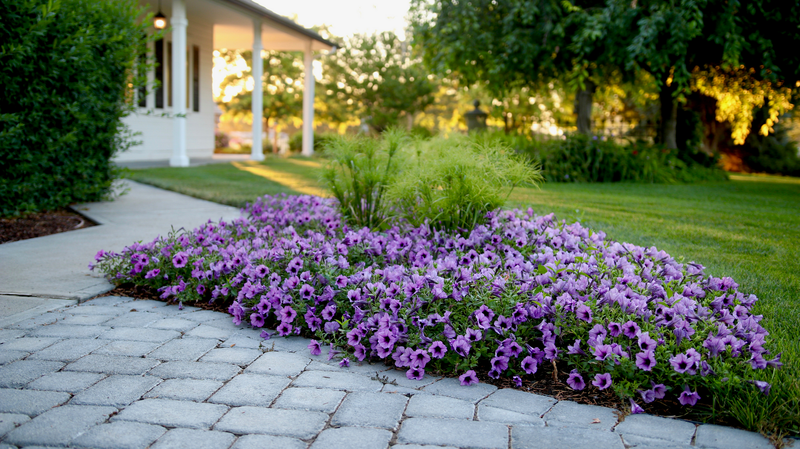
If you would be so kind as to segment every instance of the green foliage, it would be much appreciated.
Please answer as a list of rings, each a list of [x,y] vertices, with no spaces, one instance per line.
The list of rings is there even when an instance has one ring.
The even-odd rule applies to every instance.
[[[391,127],[398,125],[402,114],[413,115],[422,111],[433,102],[437,84],[412,56],[407,42],[402,41],[394,33],[384,32],[371,35],[359,34],[347,38],[336,53],[323,59],[323,79],[319,81],[318,94],[322,103],[321,114],[324,119],[343,123],[353,117],[366,120],[373,129],[379,133]]]
[[[318,133],[314,132],[314,150],[315,154],[319,154],[323,152],[329,140],[336,138],[337,135],[332,133]],[[291,152],[300,152],[302,149],[302,132],[297,132],[291,136],[289,140],[289,147]]]
[[[792,176],[800,176],[800,150],[798,150],[798,143],[789,138],[788,131],[785,124],[791,117],[785,116],[774,125],[775,132],[767,136],[758,135],[754,133],[749,135],[743,148],[747,152],[743,157],[743,161],[750,170],[756,172],[777,173]],[[765,115],[762,110],[759,115]],[[761,121],[765,121],[762,116]]]
[[[149,21],[142,21],[142,11],[135,0],[63,0],[47,2],[40,0],[3,0],[0,4],[0,122],[0,216],[61,207],[70,203],[99,200],[107,194],[118,172],[111,160],[113,156],[132,145],[131,136],[120,119],[134,108],[133,92],[144,83],[142,61],[136,57],[144,52]]]
[[[534,185],[542,180],[538,168],[529,164],[500,141],[479,136],[466,137],[458,135],[447,137],[437,137],[427,141],[418,141],[416,156],[408,165],[402,176],[388,189],[387,196],[398,208],[400,214],[415,227],[428,222],[433,228],[451,231],[467,231],[485,220],[488,213],[503,206],[508,196],[515,187],[521,184]]]
[[[323,183],[338,201],[343,215],[352,226],[376,228],[384,224],[388,216],[384,197],[387,187],[392,183],[402,167],[403,152],[401,151],[407,139],[405,133],[397,129],[389,129],[383,133],[381,140],[361,135],[357,136],[343,135],[329,140],[325,149],[325,155],[329,160],[323,172]]]
[[[692,182],[708,180],[727,180],[725,173],[717,168],[704,166],[693,161],[685,161],[680,158],[678,151],[641,143],[622,145],[610,140],[594,139],[581,135],[571,135],[564,139],[538,140],[516,139],[516,149],[540,161],[545,179],[550,182],[624,182],[669,183]]]

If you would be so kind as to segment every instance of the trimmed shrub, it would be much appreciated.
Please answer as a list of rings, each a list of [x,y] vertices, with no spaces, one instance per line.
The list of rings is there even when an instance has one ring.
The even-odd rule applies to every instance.
[[[138,55],[144,54],[149,21],[139,21],[143,11],[135,0],[64,0],[49,2],[42,0],[2,0],[0,7],[0,109],[0,211],[3,216],[61,207],[71,203],[100,200],[108,193],[119,171],[111,162],[112,157],[132,145],[131,134],[120,120],[135,107],[134,94],[144,82],[144,76],[136,76],[147,63]]]

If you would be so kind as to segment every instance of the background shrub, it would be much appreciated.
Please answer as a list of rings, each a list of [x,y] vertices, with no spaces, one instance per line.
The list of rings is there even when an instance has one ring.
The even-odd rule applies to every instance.
[[[49,2],[42,0],[1,0],[0,5],[0,136],[0,212],[3,216],[64,206],[70,203],[99,200],[108,192],[118,171],[111,161],[112,157],[132,144],[131,136],[120,119],[135,107],[134,93],[144,82],[141,69],[147,63],[138,56],[144,53],[149,22],[139,20],[143,11],[134,0],[64,0]]]
[[[336,137],[338,135],[334,133],[318,133],[314,132],[314,149],[315,153],[324,153],[324,151],[328,141]],[[291,136],[289,142],[290,152],[302,152],[302,132],[297,132]]]

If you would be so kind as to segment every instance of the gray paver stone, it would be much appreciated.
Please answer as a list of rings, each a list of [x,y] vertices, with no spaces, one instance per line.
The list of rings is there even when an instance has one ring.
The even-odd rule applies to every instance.
[[[475,403],[496,391],[497,387],[485,383],[481,383],[469,386],[462,386],[457,378],[445,378],[423,388],[423,391],[433,394],[437,394],[465,400]]]
[[[77,393],[84,390],[94,384],[103,379],[105,375],[97,373],[60,371],[46,375],[30,383],[26,388],[35,390],[54,391],[60,391],[72,393]]]
[[[296,354],[273,351],[267,352],[262,355],[254,362],[248,366],[244,372],[258,374],[267,374],[283,376],[296,376],[300,374],[310,362],[309,358]]]
[[[33,337],[47,337],[70,338],[93,338],[99,336],[110,329],[106,326],[93,326],[71,325],[54,324],[49,326],[43,326],[38,328],[29,335]]]
[[[4,413],[0,413],[0,438],[12,430],[20,425],[30,421],[30,419],[27,415],[23,414]]]
[[[371,391],[376,392],[380,391],[383,385],[382,383],[369,377],[351,373],[331,371],[305,371],[292,382],[294,387],[309,387],[326,388],[350,391]]]
[[[6,343],[23,336],[26,332],[22,330],[12,329],[0,329],[0,343]]]
[[[350,427],[342,427],[340,428],[330,428],[323,431],[317,438],[311,446],[311,449],[338,449],[342,448],[355,449],[379,449],[388,447],[388,443],[392,437],[392,433],[386,430],[366,428]]]
[[[61,341],[30,356],[28,360],[49,360],[69,362],[74,361],[109,343],[107,340],[87,339],[75,338]]]
[[[92,300],[91,302],[82,304],[76,307],[72,307],[64,310],[65,314],[76,316],[109,316],[111,317],[120,315],[126,312],[125,307],[116,307],[113,305],[108,304],[104,305],[96,303]]]
[[[112,340],[125,340],[140,341],[158,343],[164,343],[170,340],[180,337],[180,333],[176,331],[156,329],[147,329],[128,327],[119,327],[108,331],[103,334],[101,338]]]
[[[181,318],[198,322],[204,322],[208,321],[215,320],[226,317],[230,322],[230,317],[226,314],[219,312],[208,310],[197,310],[181,315]]]
[[[695,439],[695,446],[702,447],[725,449],[735,448],[770,449],[774,447],[769,440],[760,434],[743,430],[716,425],[706,424],[701,424],[697,429]]]
[[[272,407],[277,408],[316,411],[327,413],[331,413],[336,410],[346,393],[338,390],[321,389],[313,388],[287,388],[275,402]]]
[[[77,325],[83,325],[88,326],[101,324],[113,319],[113,316],[103,315],[69,315],[60,322],[64,324]]]
[[[0,350],[0,365],[2,365],[22,359],[29,355],[29,353],[24,351],[8,350]]]
[[[155,358],[160,360],[177,361],[195,361],[212,349],[216,347],[217,342],[213,340],[194,338],[183,338],[170,341],[146,356],[149,358]]]
[[[396,386],[412,389],[420,389],[442,378],[436,376],[431,376],[426,374],[422,380],[416,380],[408,379],[405,370],[399,370],[391,369],[389,370],[378,373],[378,377],[384,380],[388,380],[390,383],[398,385]]]
[[[516,449],[538,449],[542,448],[555,449],[626,449],[619,435],[609,431],[602,431],[570,427],[561,428],[557,427],[547,427],[513,426],[511,432],[511,448]]]
[[[328,419],[328,415],[323,413],[306,411],[274,409],[266,408],[245,406],[232,409],[214,426],[214,430],[226,431],[241,435],[253,433],[260,434],[267,434],[305,439],[311,438],[321,431]]]
[[[169,330],[173,330],[181,332],[185,332],[190,330],[198,326],[197,322],[184,319],[180,318],[165,318],[149,324],[147,327],[152,328]]]
[[[264,343],[271,346],[274,342],[274,347],[276,350],[299,353],[303,355],[309,354],[308,344],[310,343],[310,339],[299,337],[277,337],[277,336]]]
[[[202,338],[220,340],[225,340],[231,336],[235,332],[234,330],[224,329],[204,324],[201,324],[185,334],[187,337]]]
[[[229,409],[222,405],[160,399],[145,399],[136,402],[125,408],[120,413],[113,417],[111,421],[132,421],[174,427],[184,427],[206,429],[215,423]]]
[[[95,448],[102,449],[144,449],[148,447],[157,439],[167,431],[163,427],[139,423],[119,421],[108,424],[102,424],[92,427],[85,433],[74,439],[72,443],[74,446]]]
[[[233,347],[235,348],[221,348],[213,349],[202,357],[200,360],[201,362],[222,363],[227,363],[241,366],[249,364],[262,355],[261,351],[256,349],[240,348]]]
[[[452,446],[433,446],[429,445],[407,444],[396,445],[392,446],[392,449],[459,449]]]
[[[270,448],[293,449],[307,449],[307,444],[300,440],[292,438],[267,435],[258,435],[252,434],[250,435],[245,435],[239,438],[231,449],[259,449]]]
[[[21,387],[30,382],[46,374],[57,371],[63,367],[64,363],[52,361],[20,360],[0,367],[0,387]]]
[[[187,400],[200,402],[204,401],[223,385],[221,381],[191,379],[169,379],[160,384],[144,395],[147,398],[156,398],[180,400]]]
[[[208,402],[224,404],[232,406],[242,406],[246,405],[266,407],[270,405],[275,398],[288,386],[291,381],[287,377],[250,374],[240,374],[225,384],[221,389],[208,399]]]
[[[59,338],[47,337],[23,337],[5,343],[0,346],[0,350],[15,350],[31,352],[38,351],[54,344],[60,340]]]
[[[0,389],[0,412],[5,413],[17,413],[35,416],[44,412],[69,400],[70,396],[68,393],[58,392],[27,390],[5,389]]]
[[[70,403],[76,405],[106,405],[120,407],[130,404],[138,399],[162,380],[152,376],[143,376],[113,375],[103,380],[84,391],[79,393],[72,399]]]
[[[495,392],[490,396],[483,400],[481,404],[498,408],[541,417],[546,412],[551,409],[557,401],[553,398],[512,389],[502,389]]]
[[[119,341],[114,341],[94,351],[93,354],[98,354],[118,356],[140,357],[149,353],[159,347],[160,343],[147,342],[124,340]]]
[[[235,439],[235,436],[229,433],[205,430],[176,428],[171,430],[161,437],[152,447],[152,449],[182,449],[186,448],[199,449],[224,449],[229,447]]]
[[[390,384],[385,384],[381,390],[381,392],[388,393],[393,393],[402,394],[410,397],[418,394],[429,395],[429,393],[419,390],[402,387]]]
[[[343,367],[339,366],[339,360],[334,359],[330,361],[321,361],[313,360],[306,368],[306,370],[329,371],[335,371],[359,374],[371,377],[376,376],[376,374],[382,375],[392,369],[391,367],[384,365],[372,364],[363,362],[351,361],[349,367]],[[422,387],[427,383],[421,383]]]
[[[127,312],[105,323],[105,325],[115,328],[143,328],[148,325],[164,318],[162,314],[157,313],[136,311],[138,312]]]
[[[93,425],[103,422],[113,413],[118,410],[112,407],[92,406],[77,406],[67,405],[52,409],[48,411],[10,432],[6,437],[5,442],[21,446],[37,445],[48,446],[61,446],[66,445]]]
[[[110,356],[102,355],[90,354],[66,366],[63,370],[70,371],[92,372],[112,374],[142,375],[160,363],[158,360],[133,357]]]
[[[209,363],[182,361],[172,361],[161,364],[150,372],[151,375],[167,379],[170,378],[188,378],[226,381],[234,377],[242,369],[235,365],[218,363]]]
[[[90,307],[113,306],[119,305],[132,302],[134,299],[129,297],[115,296],[107,296],[105,297],[95,298],[80,305],[80,307],[88,308]],[[123,311],[125,310],[123,307]]]
[[[232,333],[238,333],[242,328],[233,323],[231,317],[226,314],[220,314],[216,318],[207,320],[202,322],[204,324],[210,326],[216,327],[220,329],[225,330],[232,331]]]
[[[580,404],[569,401],[560,401],[551,410],[544,415],[544,419],[548,424],[548,426],[557,426],[562,424],[566,424],[576,427],[595,429],[601,429],[609,431],[615,426],[618,420],[615,414],[615,410],[611,408]]]
[[[675,419],[663,418],[645,414],[627,415],[624,420],[616,426],[615,432],[624,436],[629,434],[639,436],[664,440],[684,445],[690,444],[695,433],[696,427],[694,424],[688,422]]]
[[[59,312],[49,312],[36,316],[32,318],[17,322],[9,326],[10,327],[18,329],[35,329],[45,325],[51,325],[66,317],[66,314]]]
[[[143,300],[135,299],[126,305],[139,311],[148,311],[155,312],[160,311],[167,306],[166,302],[159,301],[153,300]]]
[[[405,412],[405,416],[412,417],[445,418],[456,419],[467,419],[472,420],[474,416],[475,407],[473,403],[466,401],[449,397],[424,394],[420,394],[412,397],[409,402]]]
[[[259,349],[262,345],[263,341],[265,348],[281,349],[274,346],[271,341],[269,342],[264,342],[264,340],[255,336],[249,336],[242,333],[240,328],[226,340],[221,346],[226,347],[234,347],[255,349]],[[210,322],[209,325],[214,325],[216,322]]]
[[[482,403],[478,405],[477,416],[479,421],[504,423],[509,424],[526,425],[530,425],[543,427],[545,424],[544,420],[535,415],[521,413],[509,410],[486,405]]]
[[[660,439],[655,439],[629,434],[625,435],[621,435],[624,444],[629,448],[644,449],[688,449],[694,447],[692,446],[684,445]]]
[[[335,426],[366,427],[375,427],[395,430],[405,409],[408,398],[402,395],[394,394],[363,392],[354,392],[347,396],[331,420],[331,424]]]
[[[460,420],[424,418],[409,418],[403,422],[397,436],[397,443],[402,444],[443,445],[474,448],[508,448],[508,429],[505,425],[494,423]]]

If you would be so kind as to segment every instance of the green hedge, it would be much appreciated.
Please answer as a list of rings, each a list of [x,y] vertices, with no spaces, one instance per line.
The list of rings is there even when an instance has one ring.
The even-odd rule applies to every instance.
[[[145,64],[136,56],[143,54],[149,22],[142,20],[143,11],[135,0],[0,0],[0,140],[0,215],[4,216],[62,207],[71,203],[100,200],[108,192],[118,171],[111,161],[112,156],[132,145],[131,135],[120,119],[133,109],[132,93],[143,83],[143,77],[137,77],[137,64]]]

